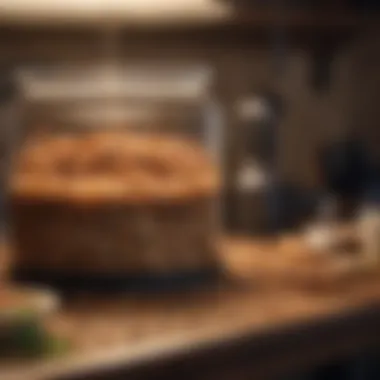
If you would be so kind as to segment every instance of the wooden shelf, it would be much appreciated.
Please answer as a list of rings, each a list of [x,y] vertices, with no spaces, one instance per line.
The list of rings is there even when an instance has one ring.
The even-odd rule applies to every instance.
[[[301,9],[295,10],[285,10],[261,8],[256,9],[248,8],[246,9],[236,9],[234,18],[236,22],[246,25],[268,27],[266,26],[280,25],[289,27],[304,28],[350,28],[359,26],[370,16],[367,14],[359,13],[352,10],[336,8],[317,10],[305,10]]]
[[[112,8],[107,12],[97,12],[93,10],[88,12],[82,7],[80,12],[74,12],[75,7],[71,6],[62,7],[63,11],[59,12],[59,8],[53,6],[46,10],[32,7],[29,11],[18,6],[12,6],[10,1],[8,6],[3,8],[0,17],[2,25],[11,25],[25,27],[38,27],[42,25],[52,28],[81,28],[85,27],[96,28],[104,26],[106,22],[117,22],[121,28],[130,29],[150,28],[171,29],[195,28],[207,25],[214,26],[238,25],[250,28],[265,27],[276,25],[284,25],[289,27],[314,28],[351,28],[360,25],[372,15],[368,13],[360,12],[347,7],[333,6],[312,9],[308,8],[283,9],[266,6],[232,6],[214,1],[204,1],[203,8],[189,7],[190,11],[176,9],[171,12],[151,12],[146,15],[127,10],[118,12],[117,17],[111,12]]]

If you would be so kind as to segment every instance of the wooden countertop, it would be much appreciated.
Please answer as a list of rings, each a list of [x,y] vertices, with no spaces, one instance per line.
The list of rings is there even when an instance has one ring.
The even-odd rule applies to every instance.
[[[349,282],[339,277],[341,270],[334,272],[335,281],[330,281],[326,269],[321,269],[311,283],[326,281],[323,287],[306,287],[309,276],[301,278],[299,283],[286,286],[288,275],[278,282],[279,274],[286,266],[288,273],[301,273],[304,267],[295,263],[280,265],[291,261],[283,259],[286,250],[294,258],[294,252],[305,248],[298,238],[290,238],[285,244],[232,239],[223,243],[222,257],[230,280],[211,287],[180,294],[152,295],[132,294],[107,298],[83,296],[67,302],[62,311],[47,322],[50,327],[73,342],[74,350],[64,358],[26,363],[0,364],[0,376],[1,380],[30,380],[98,378],[128,375],[128,379],[151,379],[159,377],[221,379],[245,379],[250,372],[257,379],[266,378],[356,352],[361,349],[380,342],[380,328],[378,321],[380,314],[380,276],[363,272],[358,276],[349,276]]]

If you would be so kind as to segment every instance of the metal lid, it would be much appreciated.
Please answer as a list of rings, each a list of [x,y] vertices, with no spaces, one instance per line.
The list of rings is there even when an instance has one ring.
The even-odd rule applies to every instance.
[[[186,66],[161,64],[123,66],[101,65],[89,67],[64,67],[60,68],[20,70],[17,74],[17,79],[24,99],[36,102],[60,102],[77,100],[113,100],[124,99],[165,102],[197,102],[207,96],[213,73],[210,68],[202,65]]]

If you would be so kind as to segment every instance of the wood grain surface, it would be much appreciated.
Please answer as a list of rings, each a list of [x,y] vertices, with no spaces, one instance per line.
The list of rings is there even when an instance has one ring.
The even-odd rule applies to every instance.
[[[236,371],[242,368],[254,370],[255,378],[267,378],[275,370],[280,372],[321,362],[377,342],[379,334],[375,331],[380,313],[380,277],[374,272],[331,270],[340,259],[333,255],[315,259],[298,237],[289,237],[275,241],[251,241],[243,239],[229,239],[222,243],[221,255],[226,269],[226,280],[213,286],[183,293],[149,294],[128,294],[104,297],[85,294],[67,300],[61,312],[53,316],[46,322],[50,329],[72,342],[73,350],[67,355],[60,358],[30,362],[0,363],[0,376],[2,380],[31,379],[36,380],[74,378],[79,379],[88,375],[107,376],[111,373],[123,370],[122,376],[137,369],[145,371],[159,363],[164,377],[178,375],[175,371],[176,365],[162,368],[163,363],[179,358],[181,363],[186,367],[186,358],[197,358],[194,365],[203,376],[211,371],[209,378],[220,378],[219,367],[221,358],[228,358],[226,371],[234,369],[232,378],[248,378],[237,376]],[[308,286],[309,275],[297,276],[301,281],[289,281],[302,271],[318,274],[311,280],[312,286]],[[255,362],[253,352],[259,351],[263,355],[263,346],[267,356]],[[154,370],[146,375],[138,374],[137,378],[156,378],[158,372]],[[322,284],[325,278],[329,279],[324,286],[314,286],[318,281]],[[342,278],[350,280],[340,281],[340,273],[345,273]],[[246,362],[247,349],[251,360]],[[205,358],[213,359],[206,365]],[[273,354],[277,361],[273,364]]]

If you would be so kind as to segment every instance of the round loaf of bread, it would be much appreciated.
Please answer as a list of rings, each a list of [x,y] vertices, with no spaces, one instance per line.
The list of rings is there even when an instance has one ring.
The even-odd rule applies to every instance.
[[[51,136],[28,141],[15,159],[15,168],[10,183],[15,249],[15,264],[17,270],[64,274],[110,276],[181,272],[207,268],[216,266],[215,246],[218,222],[216,212],[219,184],[219,172],[202,147],[191,141],[170,136],[115,132],[92,132],[83,134]]]

